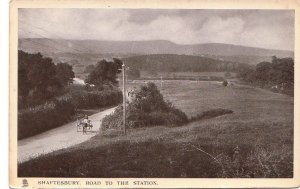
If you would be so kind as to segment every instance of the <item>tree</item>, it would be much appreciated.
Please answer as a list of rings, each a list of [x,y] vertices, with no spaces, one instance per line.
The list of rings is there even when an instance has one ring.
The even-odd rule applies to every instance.
[[[262,62],[256,65],[256,80],[260,82],[262,85],[272,82],[272,76],[274,73],[273,67],[272,63],[266,62]]]
[[[272,67],[278,71],[277,75],[278,74],[276,78],[276,82],[279,83],[288,83],[293,85],[294,83],[294,60],[291,58],[283,58],[281,59],[277,59],[277,63]]]
[[[61,86],[65,86],[71,83],[72,83],[73,79],[75,76],[75,74],[74,74],[72,66],[66,63],[58,63],[56,66],[56,76]]]
[[[28,77],[31,84],[32,87],[33,85],[32,92],[32,99],[34,99],[34,103],[35,102],[39,103],[54,96],[55,92],[60,88],[58,81],[57,83],[55,65],[50,58],[41,58],[40,61],[34,62],[30,64],[32,64],[28,72]]]
[[[250,66],[251,65],[243,64],[239,64],[239,66],[237,68],[237,77],[238,77],[245,81],[249,82],[253,82],[255,79],[255,69]]]
[[[123,64],[122,60],[115,58],[113,58],[113,60],[114,66],[117,71],[116,72],[117,74],[121,73],[121,69]]]
[[[51,58],[44,58],[40,53],[34,54],[30,54],[23,51],[18,51],[18,87],[19,91],[18,96],[20,101],[19,103],[20,107],[24,106],[28,103],[32,105],[41,103],[47,99],[51,98],[58,90],[60,87],[56,77],[56,67]]]
[[[267,62],[263,62],[259,63],[256,67],[256,71],[257,79],[259,82],[263,82],[265,84],[279,85],[280,84],[293,84],[294,82],[294,62],[292,58],[276,58],[274,55],[272,62],[273,63]]]
[[[274,64],[278,62],[278,58],[275,56],[270,57],[272,58],[272,63],[274,63]]]
[[[115,85],[118,83],[117,80],[117,73],[120,73],[121,71],[122,65],[122,61],[118,59],[113,59],[113,61],[107,61],[103,59],[104,60],[99,61],[95,67],[95,69],[91,72],[90,73],[85,81],[86,83],[93,84],[99,88],[102,88],[104,84],[105,85]]]
[[[18,70],[18,96],[22,98],[26,98],[31,88],[31,86],[27,75],[28,73],[27,65],[25,61],[19,61]],[[23,51],[21,52],[19,52],[19,60],[21,60],[23,56]]]

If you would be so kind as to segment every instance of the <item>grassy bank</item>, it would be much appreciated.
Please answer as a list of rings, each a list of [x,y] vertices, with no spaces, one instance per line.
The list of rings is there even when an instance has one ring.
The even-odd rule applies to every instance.
[[[234,110],[233,113],[210,119],[199,120],[180,127],[168,127],[162,126],[134,129],[129,130],[127,136],[120,136],[120,131],[108,131],[97,136],[86,142],[68,149],[61,150],[18,165],[18,176],[27,177],[39,176],[56,177],[195,177],[199,178],[218,177],[231,177],[235,178],[242,177],[281,177],[293,177],[293,98],[285,95],[273,93],[268,91],[247,86],[239,85],[224,88],[221,83],[213,82],[191,82],[185,81],[179,82],[164,82],[161,91],[165,98],[173,102],[176,107],[184,111],[191,118],[215,108]],[[141,83],[132,83],[130,87],[136,87]]]
[[[105,136],[97,136],[93,140],[79,146],[66,150],[61,150],[50,155],[46,155],[19,165],[19,170],[18,175],[29,177],[35,176],[60,177],[202,177],[206,178],[213,177],[293,177],[292,167],[293,163],[291,130],[285,133],[287,135],[283,137],[278,134],[278,128],[273,128],[274,132],[266,134],[260,134],[269,132],[270,128],[263,128],[265,125],[258,125],[254,128],[250,128],[244,125],[238,125],[242,127],[233,137],[228,138],[232,130],[237,130],[237,125],[232,126],[227,124],[216,128],[211,128],[207,123],[200,128],[193,124],[189,125],[185,128],[175,128],[170,131],[169,129],[160,127],[135,131],[131,130],[127,137],[120,137],[113,134]],[[254,132],[255,136],[250,136],[245,133],[250,132]],[[207,153],[218,159],[218,162],[206,154]],[[235,149],[237,145],[239,148],[238,154],[235,154]],[[228,132],[219,133],[224,129],[228,130]],[[273,140],[269,141],[271,135]]]

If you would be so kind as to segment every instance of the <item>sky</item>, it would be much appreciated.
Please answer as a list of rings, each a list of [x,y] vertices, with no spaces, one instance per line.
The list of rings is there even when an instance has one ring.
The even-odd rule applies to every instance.
[[[42,37],[51,38],[76,39],[79,40],[86,39],[122,41],[163,40],[167,40],[179,44],[218,43],[223,43],[256,47],[271,49],[294,50],[294,10],[231,10],[217,9],[213,10],[193,9],[19,9],[19,38],[38,38]]]

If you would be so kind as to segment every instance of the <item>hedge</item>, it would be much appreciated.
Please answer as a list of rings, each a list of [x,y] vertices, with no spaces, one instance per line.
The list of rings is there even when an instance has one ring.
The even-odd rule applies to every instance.
[[[122,100],[122,95],[121,91],[113,90],[105,90],[103,91],[82,91],[71,94],[71,100],[73,105],[78,109],[83,109],[100,108],[119,104]]]
[[[66,95],[58,99],[60,100],[54,100],[47,102],[43,105],[37,106],[33,108],[29,108],[24,110],[19,110],[18,117],[18,139],[21,139],[32,136],[60,126],[71,121],[76,112],[76,109],[86,109],[101,108],[105,107],[119,104],[122,100],[122,92],[115,90],[93,91],[77,90],[79,91],[71,91]]]
[[[75,109],[73,105],[70,101],[65,100],[55,101],[45,103],[44,105],[33,108],[28,109],[24,111],[18,113],[18,139],[26,138],[51,129],[58,127],[63,124],[69,121],[75,113]]]

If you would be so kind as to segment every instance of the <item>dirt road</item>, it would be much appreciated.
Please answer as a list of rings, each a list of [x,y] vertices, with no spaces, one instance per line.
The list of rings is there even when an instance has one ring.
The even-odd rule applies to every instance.
[[[66,124],[62,126],[34,136],[18,141],[18,162],[24,162],[29,160],[29,159],[37,157],[43,154],[46,154],[60,149],[69,147],[80,143],[85,141],[89,139],[99,132],[100,127],[102,119],[107,115],[113,112],[115,108],[111,108],[104,111],[94,114],[89,117],[93,126],[93,132],[88,132],[88,134],[83,135],[82,132],[77,132],[77,126],[76,128],[77,121]]]

